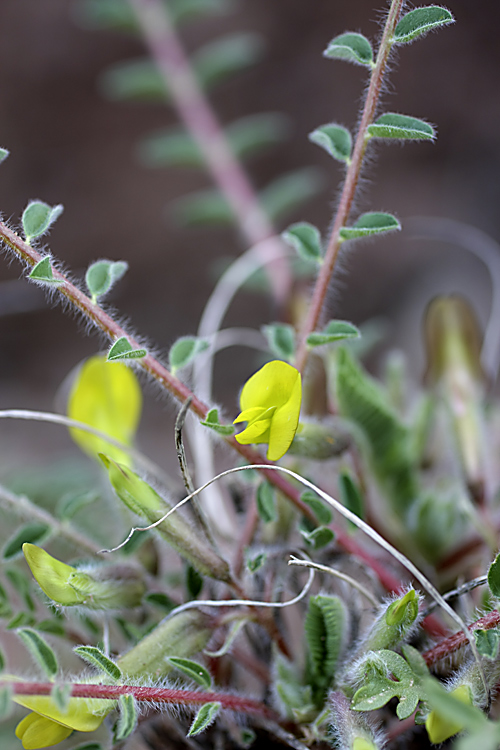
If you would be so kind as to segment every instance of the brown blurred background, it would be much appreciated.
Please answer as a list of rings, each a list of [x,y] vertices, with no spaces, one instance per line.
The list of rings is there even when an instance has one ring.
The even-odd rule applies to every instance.
[[[96,82],[101,71],[112,63],[144,54],[140,39],[124,34],[84,29],[75,22],[74,5],[66,0],[0,0],[0,145],[11,150],[11,157],[0,167],[0,212],[15,226],[27,202],[34,197],[66,208],[50,235],[50,249],[80,278],[89,262],[101,257],[127,260],[131,268],[110,298],[123,316],[132,320],[135,328],[165,352],[178,335],[195,333],[200,314],[212,287],[211,264],[220,255],[236,257],[244,248],[232,229],[178,229],[166,209],[172,200],[210,183],[203,174],[185,169],[151,170],[140,165],[135,155],[139,138],[153,130],[177,123],[172,108],[158,104],[113,103],[100,96]],[[394,62],[383,108],[424,118],[438,126],[438,142],[376,147],[357,205],[358,210],[387,210],[402,218],[414,215],[444,216],[467,222],[500,239],[500,98],[498,90],[500,6],[485,0],[451,0],[447,4],[458,23],[400,50]],[[233,14],[192,23],[181,32],[188,50],[229,31],[255,31],[264,35],[267,53],[262,62],[215,89],[210,98],[223,123],[247,114],[269,111],[286,113],[294,124],[290,140],[248,163],[252,180],[259,189],[286,171],[315,164],[324,174],[326,190],[285,222],[308,220],[327,232],[342,171],[325,153],[307,141],[307,134],[318,126],[333,120],[354,128],[365,81],[364,69],[321,58],[328,40],[346,30],[357,30],[374,39],[378,35],[383,8],[369,0],[235,0]],[[394,340],[409,349],[416,381],[422,369],[419,321],[427,299],[438,289],[458,289],[469,296],[483,322],[489,314],[490,282],[483,265],[468,253],[445,244],[410,241],[403,235],[360,245],[344,260],[344,271],[329,306],[331,314],[357,323],[382,314],[392,323]],[[55,390],[72,367],[103,344],[96,336],[85,337],[83,325],[44,302],[43,293],[19,279],[21,267],[4,259],[0,267],[0,408],[21,407],[53,410]],[[0,424],[0,446],[7,461],[22,451],[28,432],[44,456],[66,440],[60,428],[34,427],[6,422]],[[272,305],[259,296],[245,295],[227,318],[232,325],[258,325],[276,316]],[[165,407],[152,397],[147,404],[149,418],[161,434]],[[162,443],[144,436],[143,446],[159,460],[170,442],[170,433]],[[245,369],[239,354],[235,366]]]

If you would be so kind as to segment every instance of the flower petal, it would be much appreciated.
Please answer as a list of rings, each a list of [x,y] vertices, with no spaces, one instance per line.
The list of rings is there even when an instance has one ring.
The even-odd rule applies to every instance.
[[[72,733],[73,729],[62,725],[36,713],[33,712],[29,714],[17,725],[15,734],[21,740],[24,750],[36,750],[54,745],[66,739]]]
[[[243,410],[233,422],[235,424],[240,422],[247,421],[250,423],[254,421],[266,411],[265,407],[256,406]]]
[[[266,364],[245,383],[240,396],[240,404],[242,412],[252,407],[260,406],[265,408],[282,406],[287,403],[296,382],[301,376],[294,367],[280,360],[276,360]]]
[[[42,716],[67,728],[85,732],[95,731],[101,724],[106,714],[110,712],[115,706],[116,702],[109,700],[70,698],[68,709],[65,713],[58,710],[50,696],[28,696],[16,694],[12,699],[16,703],[34,711]]]
[[[288,450],[293,440],[297,429],[301,405],[302,391],[300,374],[296,371],[297,375],[287,402],[275,411],[271,423],[269,441],[269,446],[267,454],[267,459],[275,461],[281,458]]]
[[[236,435],[235,436],[236,441],[241,444],[264,443],[268,443],[271,424],[271,418],[256,421],[248,425],[246,429]]]

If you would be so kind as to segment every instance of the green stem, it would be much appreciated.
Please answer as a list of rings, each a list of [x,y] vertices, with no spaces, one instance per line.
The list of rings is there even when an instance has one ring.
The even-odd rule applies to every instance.
[[[394,31],[397,24],[404,0],[392,0],[366,96],[351,161],[347,170],[338,208],[335,217],[324,259],[312,294],[308,312],[301,333],[296,358],[296,366],[300,371],[304,370],[308,358],[307,336],[317,328],[320,320],[329,286],[336,264],[341,244],[340,231],[347,221],[352,207],[364,160],[367,143],[367,128],[373,121],[378,103],[391,48]]]

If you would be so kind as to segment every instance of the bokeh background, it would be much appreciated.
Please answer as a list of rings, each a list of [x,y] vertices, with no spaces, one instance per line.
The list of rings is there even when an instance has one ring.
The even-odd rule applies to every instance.
[[[151,170],[138,163],[137,142],[147,133],[178,122],[169,105],[113,103],[99,93],[98,78],[108,65],[144,54],[142,42],[132,35],[92,30],[78,22],[75,4],[66,0],[0,0],[0,144],[12,152],[0,170],[0,212],[14,227],[30,198],[64,204],[65,210],[49,237],[51,251],[80,278],[91,261],[101,257],[127,260],[131,269],[113,293],[111,302],[165,353],[177,336],[194,332],[213,283],[213,264],[219,256],[235,257],[245,249],[233,228],[179,229],[167,208],[176,198],[210,185],[206,175],[185,169]],[[425,118],[439,127],[437,142],[377,147],[367,171],[356,209],[393,211],[403,222],[406,216],[445,216],[477,227],[500,239],[500,47],[497,43],[500,7],[486,0],[450,0],[447,4],[458,23],[402,49],[397,55],[384,98],[385,109]],[[354,128],[365,83],[364,69],[324,59],[321,54],[330,39],[345,30],[360,31],[372,39],[378,37],[384,4],[365,0],[234,0],[232,13],[192,23],[181,31],[188,51],[232,30],[261,33],[267,50],[261,62],[218,87],[209,97],[224,124],[244,115],[268,111],[285,113],[292,123],[290,139],[247,164],[253,183],[259,189],[289,170],[315,165],[324,178],[324,191],[277,227],[280,231],[291,221],[308,220],[327,232],[337,195],[342,169],[306,138],[315,127],[333,120]],[[343,272],[335,283],[330,302],[330,315],[360,323],[377,315],[389,320],[391,341],[407,350],[413,379],[418,383],[423,371],[420,323],[427,300],[440,290],[466,293],[484,324],[491,304],[491,280],[482,263],[471,254],[449,244],[411,240],[404,234],[358,246],[343,259]],[[20,278],[19,263],[4,258],[0,270],[0,408],[20,407],[53,410],[56,391],[71,369],[103,344],[96,336],[85,336],[85,326],[45,301],[43,293]],[[39,459],[64,449],[68,441],[60,428],[8,422],[0,423],[2,464],[22,463],[34,448]],[[145,418],[153,429],[141,437],[143,448],[159,461],[171,448],[170,422],[173,408],[149,394]],[[264,296],[244,294],[226,320],[233,325],[257,325],[275,318],[276,312]],[[231,406],[238,392],[226,377],[230,366],[237,382],[251,366],[251,356],[235,350],[218,365],[216,395]]]

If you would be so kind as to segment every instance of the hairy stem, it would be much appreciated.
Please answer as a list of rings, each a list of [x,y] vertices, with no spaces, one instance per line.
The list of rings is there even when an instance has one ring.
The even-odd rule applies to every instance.
[[[166,4],[158,0],[129,0],[150,53],[165,82],[177,112],[202,154],[210,175],[231,208],[245,243],[252,246],[270,238],[281,244],[243,168],[233,152],[225,134],[199,84],[169,16]],[[282,301],[288,292],[291,280],[286,260],[276,260],[269,268],[270,282],[277,299]]]
[[[301,333],[296,359],[296,366],[300,371],[304,370],[307,361],[308,353],[306,340],[308,335],[315,330],[319,323],[330,283],[336,264],[341,244],[340,231],[347,221],[349,217],[362,169],[367,143],[366,135],[368,126],[372,123],[375,115],[385,74],[393,36],[404,0],[392,0],[366,96],[351,161],[348,167],[339,203],[322,266],[315,285],[308,310]]]
[[[116,700],[122,695],[133,695],[137,701],[181,705],[201,705],[213,702],[218,702],[225,708],[245,714],[261,716],[276,721],[280,718],[262,703],[238,696],[225,693],[209,692],[201,692],[186,690],[125,685],[72,684],[71,698],[100,699]],[[9,687],[15,695],[50,695],[54,687],[54,683],[33,682],[27,681],[4,681],[0,680],[0,684]]]
[[[428,666],[431,666],[440,660],[452,654],[468,642],[464,632],[459,631],[445,639],[429,650],[422,654]],[[469,626],[469,631],[480,630],[487,630],[496,627],[500,624],[500,614],[497,610],[493,610]]]

